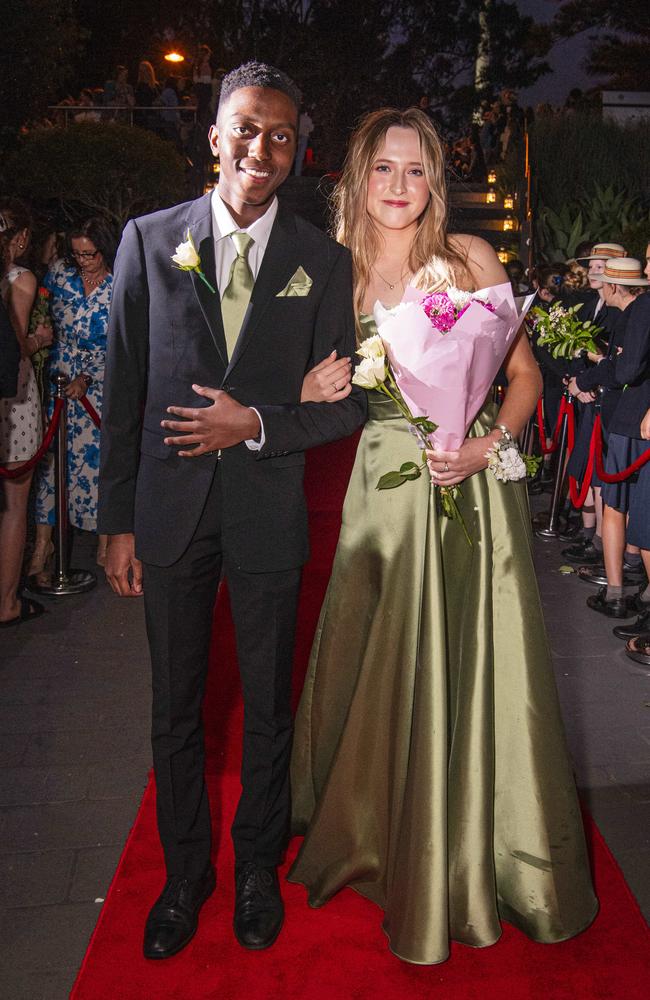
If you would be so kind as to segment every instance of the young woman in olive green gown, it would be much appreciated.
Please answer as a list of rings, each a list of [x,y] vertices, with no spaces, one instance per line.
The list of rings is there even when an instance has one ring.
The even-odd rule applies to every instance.
[[[437,514],[434,490],[427,476],[392,490],[376,491],[378,477],[408,460],[420,461],[417,444],[391,401],[373,392],[344,506],[341,533],[296,721],[292,773],[294,831],[306,835],[288,878],[306,885],[311,906],[320,906],[347,885],[381,906],[390,949],[405,961],[430,965],[448,958],[450,939],[480,948],[496,942],[504,919],[539,942],[560,942],[586,929],[597,911],[577,796],[566,748],[532,559],[529,513],[525,482],[500,482],[487,470],[486,449],[501,436],[500,423],[517,437],[534,408],[541,382],[525,336],[519,335],[504,362],[509,386],[498,416],[493,403],[483,408],[458,452],[428,452],[433,482],[462,485],[461,509],[473,544],[469,546],[460,525]],[[448,234],[443,151],[429,119],[415,109],[402,113],[386,110],[368,115],[353,137],[337,194],[339,239],[352,249],[360,340],[374,332],[372,305],[396,306],[409,282],[423,289],[478,288],[508,281],[492,247],[480,239]]]

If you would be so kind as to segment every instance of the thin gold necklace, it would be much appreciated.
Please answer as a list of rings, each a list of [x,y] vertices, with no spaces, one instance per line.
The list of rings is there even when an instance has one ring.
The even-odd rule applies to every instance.
[[[372,265],[372,268],[384,283],[388,286],[390,290],[394,290],[394,289],[399,282],[403,287],[404,277],[410,272],[402,272],[400,276],[399,281],[392,283],[385,278],[378,270],[375,265]]]

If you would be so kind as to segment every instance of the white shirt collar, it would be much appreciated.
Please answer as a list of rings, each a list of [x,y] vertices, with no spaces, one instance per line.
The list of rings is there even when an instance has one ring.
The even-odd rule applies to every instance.
[[[228,237],[234,232],[243,231],[248,232],[254,241],[260,248],[265,249],[268,243],[272,227],[278,211],[278,198],[274,196],[265,213],[246,228],[239,226],[233,219],[226,205],[219,194],[217,185],[212,190],[211,203],[214,237],[215,241]]]

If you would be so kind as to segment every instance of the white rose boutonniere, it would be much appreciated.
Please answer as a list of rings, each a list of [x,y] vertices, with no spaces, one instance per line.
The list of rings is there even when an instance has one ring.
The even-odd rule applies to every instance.
[[[200,256],[196,248],[190,231],[188,229],[185,241],[177,246],[175,254],[170,257],[174,266],[181,270],[189,272],[193,271],[197,274],[210,290],[215,295],[215,290],[201,269],[201,261]]]

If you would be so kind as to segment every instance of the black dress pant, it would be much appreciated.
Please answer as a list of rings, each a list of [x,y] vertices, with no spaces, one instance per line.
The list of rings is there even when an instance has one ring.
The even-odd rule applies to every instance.
[[[223,566],[230,593],[244,703],[242,792],[232,831],[237,862],[253,861],[265,867],[280,863],[287,843],[290,815],[289,766],[293,726],[291,708],[291,677],[300,568],[274,573],[247,573],[236,567],[236,553],[222,552],[220,524],[220,475],[218,467],[197,529],[185,554],[169,568],[144,564],[145,611],[152,666],[152,747],[157,790],[158,827],[169,875],[180,874],[195,878],[201,875],[209,862],[211,841],[209,806],[204,777],[204,737],[201,711],[208,665],[214,603]]]

